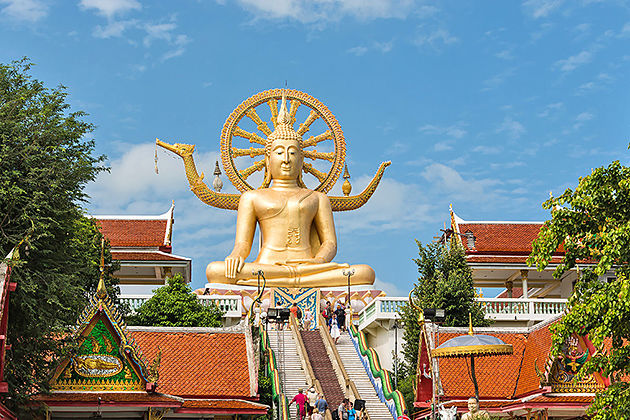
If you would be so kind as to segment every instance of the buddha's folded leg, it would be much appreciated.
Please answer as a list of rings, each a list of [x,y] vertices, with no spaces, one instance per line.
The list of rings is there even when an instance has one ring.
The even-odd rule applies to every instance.
[[[224,261],[214,261],[207,265],[206,272],[206,276],[209,283],[234,284],[240,284],[249,285],[249,283],[241,283],[241,281],[250,281],[252,286],[257,284],[257,277],[255,273],[259,270],[263,271],[265,278],[269,279],[276,278],[289,278],[292,272],[286,266],[254,263],[245,263],[242,269],[236,274],[236,278],[230,279],[226,277],[225,273],[226,267]]]

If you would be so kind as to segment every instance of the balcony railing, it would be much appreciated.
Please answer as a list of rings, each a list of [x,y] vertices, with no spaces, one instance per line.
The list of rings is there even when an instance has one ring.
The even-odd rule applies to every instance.
[[[530,299],[508,298],[480,298],[476,300],[481,304],[487,319],[499,321],[513,321],[517,320],[530,321],[541,321],[555,315],[561,314],[567,308],[567,299]]]
[[[207,306],[211,304],[217,305],[222,311],[225,318],[240,318],[242,315],[241,297],[236,295],[232,296],[214,295],[198,295],[197,297],[202,305]],[[141,304],[150,299],[154,295],[148,294],[137,295],[120,295],[119,299],[121,303],[125,303],[129,305],[132,311],[137,310]]]
[[[407,302],[408,298],[404,297],[377,297],[359,312],[359,329],[362,330],[376,320],[392,320],[400,318],[399,311],[402,306]]]
[[[541,321],[562,313],[566,308],[568,299],[550,299],[542,298],[538,299],[502,298],[477,298],[476,300],[480,303],[487,319],[498,321]],[[376,321],[392,320],[401,317],[398,313],[401,306],[407,302],[408,298],[402,297],[378,297],[362,309],[359,313],[359,330],[363,329]]]

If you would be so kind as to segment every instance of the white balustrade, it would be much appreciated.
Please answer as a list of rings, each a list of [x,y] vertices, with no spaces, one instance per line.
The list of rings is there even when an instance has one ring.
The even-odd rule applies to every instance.
[[[564,312],[567,306],[567,299],[535,298],[526,299],[520,298],[478,298],[476,300],[480,303],[487,319],[499,321],[541,321]],[[398,312],[403,304],[407,302],[408,298],[402,297],[378,297],[363,308],[359,313],[359,330],[363,329],[376,321],[400,319]]]
[[[196,295],[202,305],[206,306],[212,304],[217,305],[224,314],[223,318],[240,318],[242,315],[241,297],[236,295],[232,296],[214,295]],[[141,304],[150,299],[154,295],[148,294],[143,294],[141,295],[120,295],[119,300],[121,304],[127,304],[133,312],[139,308]]]

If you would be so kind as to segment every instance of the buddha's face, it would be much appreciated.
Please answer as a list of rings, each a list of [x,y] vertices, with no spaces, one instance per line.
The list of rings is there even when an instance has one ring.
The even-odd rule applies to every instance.
[[[475,412],[478,410],[479,406],[479,405],[476,399],[474,398],[470,398],[468,401],[468,408],[470,412]]]
[[[285,180],[297,180],[303,165],[303,154],[298,140],[289,140],[277,139],[272,142],[270,149],[270,153],[268,157],[268,166],[272,179]]]

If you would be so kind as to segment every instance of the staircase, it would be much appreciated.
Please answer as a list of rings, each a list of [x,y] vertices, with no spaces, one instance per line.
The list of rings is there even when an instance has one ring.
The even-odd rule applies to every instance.
[[[306,381],[306,376],[298,353],[296,344],[293,338],[291,330],[287,329],[283,331],[268,330],[269,342],[276,356],[277,367],[283,391],[289,401],[297,394],[299,388],[303,388],[305,393],[309,386]],[[294,411],[293,407],[290,411]]]
[[[340,385],[319,330],[312,331],[301,331],[300,333],[305,347],[315,376],[321,384],[324,396],[328,403],[330,409],[333,410],[339,406],[345,396],[342,388]]]
[[[363,365],[360,356],[357,352],[349,336],[349,332],[344,332],[339,339],[336,347],[348,375],[355,384],[362,399],[366,401],[366,408],[371,420],[381,420],[392,419],[393,417],[385,403],[381,402]]]

